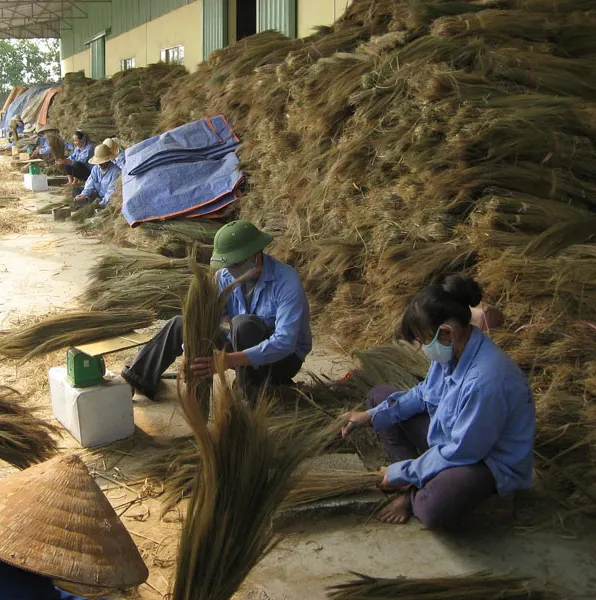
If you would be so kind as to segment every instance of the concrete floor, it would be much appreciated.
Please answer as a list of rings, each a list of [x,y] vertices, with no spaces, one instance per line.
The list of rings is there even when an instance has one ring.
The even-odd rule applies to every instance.
[[[535,532],[516,533],[512,528],[473,531],[454,536],[441,535],[424,530],[414,521],[400,527],[385,525],[364,517],[351,515],[318,517],[313,513],[302,522],[294,523],[281,530],[281,542],[253,571],[238,595],[239,599],[278,600],[324,599],[326,586],[349,579],[349,571],[384,577],[458,575],[486,569],[519,574],[533,578],[537,583],[561,590],[566,598],[596,599],[596,533],[593,522],[586,522],[582,530],[571,535],[563,535],[551,527]],[[86,266],[101,247],[96,240],[77,236],[70,224],[54,224],[49,216],[28,216],[39,224],[39,232],[30,226],[26,233],[0,236],[0,328],[5,328],[30,314],[42,314],[52,309],[73,308],[73,300],[84,288]],[[151,571],[150,586],[142,585],[137,597],[153,600],[165,598],[172,570],[170,562],[156,560],[147,547],[164,547],[165,541],[175,549],[178,525],[160,522],[158,501],[147,501],[152,517],[146,521],[133,518],[125,522],[142,548]],[[346,358],[320,347],[309,358],[309,368],[339,377],[345,373],[349,364]],[[47,194],[36,194],[34,198],[27,196],[26,205],[32,206],[44,204],[51,199]],[[12,366],[3,364],[0,368],[1,383],[14,378]],[[38,396],[40,405],[48,406],[47,390],[41,389]],[[131,463],[134,459],[134,448],[120,453]],[[154,411],[155,420],[164,419],[162,406]],[[103,469],[111,470],[107,455],[101,458]],[[122,503],[122,496],[109,492],[112,502]],[[15,378],[21,388],[27,388],[27,380]],[[36,369],[46,369],[52,362],[40,362]],[[34,377],[31,370],[20,372],[20,377]],[[125,463],[121,463],[119,474],[126,471]],[[76,446],[66,437],[69,449]],[[110,598],[132,597],[115,595]]]

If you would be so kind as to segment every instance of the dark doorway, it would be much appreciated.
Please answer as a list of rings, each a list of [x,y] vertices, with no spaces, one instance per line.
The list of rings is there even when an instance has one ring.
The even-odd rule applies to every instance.
[[[237,40],[256,34],[257,30],[257,0],[237,0],[236,4],[237,10],[236,24],[237,26]]]

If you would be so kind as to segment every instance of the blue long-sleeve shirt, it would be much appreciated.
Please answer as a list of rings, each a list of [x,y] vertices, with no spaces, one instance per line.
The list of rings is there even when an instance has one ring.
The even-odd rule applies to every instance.
[[[92,159],[94,152],[95,146],[92,142],[88,141],[86,145],[83,149],[76,147],[68,158],[69,159],[74,162],[79,162],[83,163],[90,168],[93,166],[89,164],[90,157]]]
[[[126,162],[125,157],[125,151],[123,150],[121,151],[120,151],[117,157],[112,162],[118,166],[122,172],[124,170],[125,162]]]
[[[3,600],[85,600],[84,598],[65,592],[53,586],[51,579],[12,566],[4,562],[0,561],[0,597]]]
[[[396,462],[388,468],[387,477],[391,484],[411,483],[420,488],[440,472],[448,468],[484,462],[494,476],[498,493],[502,495],[530,486],[533,464],[533,444],[535,428],[535,408],[529,383],[517,365],[481,331],[473,327],[473,332],[456,366],[433,362],[425,380],[410,391],[392,394],[386,401],[370,411],[373,427],[376,431],[383,430],[423,412],[428,412],[430,419],[428,438],[429,449],[418,458]]]
[[[120,169],[111,161],[108,167],[104,172],[99,165],[93,166],[90,175],[86,181],[82,194],[91,198],[97,197],[101,198],[99,205],[102,209],[108,204],[111,197],[114,193],[116,189],[116,183],[121,174]]]
[[[247,306],[242,290],[238,287],[233,290],[227,302],[226,313],[231,319],[239,315],[252,314],[261,318],[273,333],[269,338],[258,345],[244,351],[251,366],[258,367],[277,362],[294,353],[303,360],[312,349],[312,338],[310,326],[310,313],[308,301],[296,270],[264,253],[262,271],[251,298],[250,306]],[[220,290],[234,282],[232,275],[224,268],[218,272]]]

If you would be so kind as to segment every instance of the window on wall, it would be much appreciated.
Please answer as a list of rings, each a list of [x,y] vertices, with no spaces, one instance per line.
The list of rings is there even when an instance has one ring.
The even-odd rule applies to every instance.
[[[134,58],[129,58],[121,60],[121,70],[123,71],[135,68],[136,64],[135,58],[133,57]]]
[[[160,58],[161,62],[169,64],[184,64],[184,46],[177,46],[161,50],[161,54]]]

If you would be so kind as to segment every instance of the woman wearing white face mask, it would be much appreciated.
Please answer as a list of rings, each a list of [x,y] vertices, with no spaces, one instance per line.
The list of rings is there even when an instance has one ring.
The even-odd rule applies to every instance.
[[[533,462],[532,454],[535,425],[535,410],[529,383],[515,363],[483,333],[471,324],[471,306],[477,306],[482,300],[481,288],[472,278],[451,275],[441,284],[428,287],[414,299],[405,312],[401,328],[404,339],[421,348],[432,362],[425,380],[413,389],[405,392],[390,386],[377,386],[368,397],[368,412],[353,412],[345,415],[348,422],[343,431],[344,438],[358,425],[371,424],[380,435],[392,464],[387,470],[381,489],[401,493],[378,517],[388,523],[404,523],[413,514],[429,528],[452,529],[471,511],[493,494],[505,495],[530,486]]]

